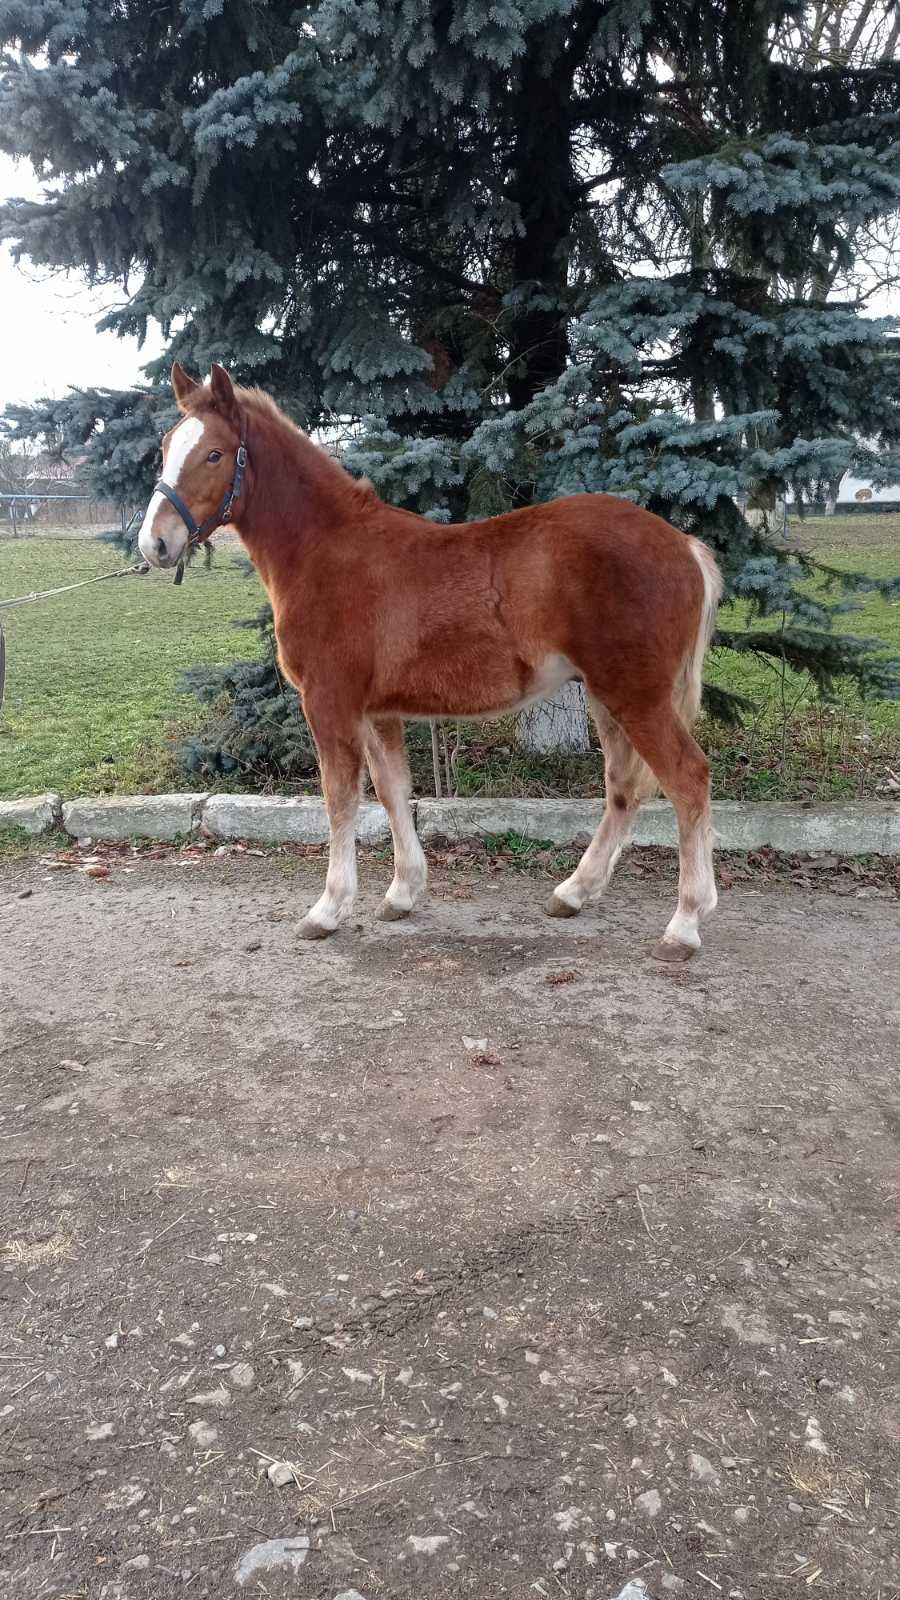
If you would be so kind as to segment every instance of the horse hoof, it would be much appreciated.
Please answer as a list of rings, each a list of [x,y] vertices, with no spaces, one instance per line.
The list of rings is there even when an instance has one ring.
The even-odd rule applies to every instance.
[[[334,931],[307,917],[299,924],[298,935],[301,939],[313,941],[327,939]]]
[[[545,903],[544,910],[548,916],[559,918],[570,918],[579,915],[581,908],[570,904],[559,897],[553,892]]]
[[[396,906],[385,899],[375,913],[375,920],[387,922],[394,922],[404,920],[410,916],[410,909],[404,909]]]
[[[682,964],[691,960],[697,952],[695,947],[683,943],[660,940],[652,948],[650,954],[656,959],[671,964]]]

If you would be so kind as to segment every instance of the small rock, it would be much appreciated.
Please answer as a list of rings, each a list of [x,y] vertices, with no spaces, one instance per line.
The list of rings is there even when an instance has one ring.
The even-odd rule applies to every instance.
[[[27,899],[33,895],[33,890],[30,888],[26,888],[20,891],[19,891],[16,897],[21,900]]]
[[[652,1519],[658,1516],[662,1508],[662,1501],[659,1492],[655,1489],[650,1489],[637,1496],[635,1503],[638,1510],[645,1516]]]
[[[248,942],[244,946],[244,951],[247,953],[255,953],[262,949],[262,940],[253,940]]]
[[[231,1369],[229,1375],[232,1385],[241,1389],[247,1390],[253,1387],[255,1380],[255,1373],[253,1368],[248,1362],[238,1362]]]
[[[104,1344],[107,1349],[116,1350],[123,1347],[125,1340],[125,1335],[120,1331],[116,1331],[104,1340]]]
[[[284,1461],[278,1461],[270,1464],[267,1470],[266,1475],[269,1481],[279,1488],[295,1482],[294,1472],[291,1465]]]
[[[314,1318],[307,1316],[294,1318],[291,1325],[294,1330],[307,1331],[312,1329],[314,1325]]]
[[[374,1374],[354,1367],[345,1367],[341,1370],[351,1383],[369,1387],[374,1381]]]
[[[86,865],[83,870],[86,876],[95,879],[104,879],[110,876],[110,867],[104,863],[98,861]]]
[[[665,1592],[672,1593],[680,1593],[685,1587],[685,1580],[670,1572],[663,1574],[660,1580],[661,1587]]]
[[[140,1554],[123,1562],[123,1571],[131,1570],[136,1571],[146,1570],[150,1564],[150,1556],[147,1554]]]
[[[750,1520],[750,1508],[743,1506],[737,1506],[733,1512],[733,1517],[736,1523],[740,1525],[744,1525]]]
[[[562,1511],[553,1514],[553,1519],[561,1535],[578,1532],[584,1514],[581,1507],[573,1505]]]
[[[611,1597],[611,1600],[650,1600],[650,1593],[641,1578],[630,1580],[616,1596]]]
[[[310,1546],[310,1539],[305,1535],[298,1535],[293,1537],[265,1540],[250,1548],[239,1560],[234,1571],[235,1580],[240,1587],[261,1574],[282,1568],[297,1572],[306,1561]]]
[[[479,1038],[463,1035],[462,1040],[465,1049],[470,1052],[482,1052],[487,1050],[487,1038]]]
[[[688,1463],[691,1476],[701,1482],[717,1486],[720,1482],[720,1476],[709,1459],[700,1453],[691,1451],[688,1456]]]
[[[531,1365],[539,1365],[540,1361],[540,1356],[538,1352],[531,1350],[525,1350],[525,1363]]]
[[[484,1306],[482,1309],[482,1314],[485,1319],[493,1321],[498,1319],[498,1312],[493,1308],[489,1306]]]
[[[829,1456],[831,1452],[823,1436],[820,1423],[816,1417],[810,1416],[807,1422],[805,1433],[805,1447],[812,1452],[822,1455]]]
[[[220,1343],[213,1348],[213,1354],[216,1359],[222,1359],[226,1354],[226,1347]]]
[[[433,1556],[442,1548],[450,1543],[449,1536],[440,1535],[424,1536],[410,1535],[407,1541],[415,1553],[427,1556]]]
[[[90,1425],[85,1428],[85,1436],[88,1440],[95,1441],[99,1441],[108,1439],[114,1436],[116,1431],[116,1426],[114,1422],[105,1422],[107,1423],[94,1424]]]
[[[630,1110],[635,1113],[646,1113],[652,1110],[651,1103],[635,1100],[631,1100],[629,1103]]]
[[[218,1438],[218,1429],[202,1420],[199,1420],[189,1425],[188,1432],[198,1447],[202,1449],[210,1448]]]
[[[509,1400],[499,1394],[494,1394],[492,1397],[494,1403],[503,1418],[507,1415],[509,1408]]]
[[[335,1596],[335,1600],[367,1600],[357,1589],[353,1588],[341,1592]]]
[[[769,1345],[775,1342],[774,1333],[763,1315],[759,1312],[738,1304],[733,1304],[725,1309],[722,1316],[722,1325],[736,1334],[740,1341],[753,1345]]]

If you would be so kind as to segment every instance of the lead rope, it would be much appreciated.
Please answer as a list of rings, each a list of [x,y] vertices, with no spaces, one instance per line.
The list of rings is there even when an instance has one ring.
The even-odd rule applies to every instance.
[[[89,585],[117,578],[136,574],[143,575],[149,572],[149,563],[141,562],[129,567],[100,575],[68,585],[42,591],[33,591],[22,596],[6,599],[0,599],[0,609],[5,609],[51,597],[76,590]]]

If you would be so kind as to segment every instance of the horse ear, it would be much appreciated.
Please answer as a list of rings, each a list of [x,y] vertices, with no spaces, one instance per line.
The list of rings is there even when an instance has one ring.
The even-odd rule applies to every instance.
[[[227,371],[219,363],[212,363],[210,377],[211,390],[214,403],[217,409],[225,419],[232,419],[237,413],[237,404],[231,379]]]
[[[198,383],[191,379],[179,363],[174,362],[171,372],[171,381],[177,404],[181,410],[187,409],[190,396],[200,387]]]

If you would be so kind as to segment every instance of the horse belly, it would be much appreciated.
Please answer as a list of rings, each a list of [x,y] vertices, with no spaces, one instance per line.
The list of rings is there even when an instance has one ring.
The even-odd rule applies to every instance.
[[[549,655],[535,664],[519,659],[505,663],[448,661],[440,673],[411,672],[408,682],[398,684],[369,709],[376,713],[399,715],[414,720],[418,718],[470,718],[500,716],[517,712],[538,700],[554,694],[563,684],[580,675],[570,660],[560,655]]]

